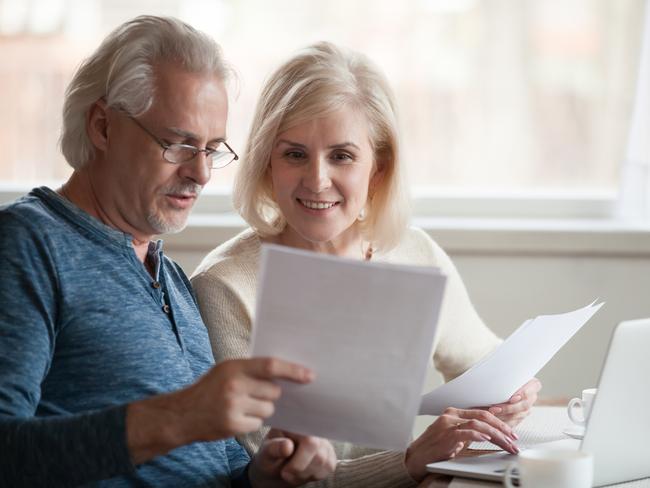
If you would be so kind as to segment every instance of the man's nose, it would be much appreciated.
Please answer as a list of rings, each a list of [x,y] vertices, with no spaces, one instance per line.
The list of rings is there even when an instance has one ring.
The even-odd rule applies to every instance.
[[[205,149],[197,153],[195,157],[181,165],[182,176],[189,179],[202,186],[208,183],[211,177],[212,169],[212,159],[206,155]]]

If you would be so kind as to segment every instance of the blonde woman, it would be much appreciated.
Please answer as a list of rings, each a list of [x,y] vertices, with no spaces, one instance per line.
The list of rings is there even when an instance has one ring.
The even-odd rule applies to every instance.
[[[211,252],[195,271],[192,281],[217,361],[247,356],[254,310],[260,244],[267,242],[359,259],[438,267],[449,277],[432,361],[447,381],[456,377],[496,347],[500,341],[483,323],[473,308],[459,274],[446,253],[421,230],[408,227],[408,202],[399,152],[395,106],[387,81],[366,57],[322,42],[307,49],[283,64],[266,83],[259,100],[241,167],[235,180],[234,206],[251,227]],[[450,408],[410,445],[406,452],[383,452],[343,443],[334,443],[339,461],[334,477],[322,482],[324,486],[411,486],[424,479],[426,463],[454,457],[469,440],[489,440],[510,452],[517,452],[512,428],[529,412],[541,385],[532,379],[507,403],[486,409],[463,410]],[[265,430],[239,438],[251,454],[260,447]]]

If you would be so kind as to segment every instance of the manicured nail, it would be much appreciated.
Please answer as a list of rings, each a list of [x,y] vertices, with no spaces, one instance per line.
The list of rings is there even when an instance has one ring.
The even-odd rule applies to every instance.
[[[511,437],[516,440],[519,440],[519,436],[513,431],[511,431]]]
[[[516,403],[520,401],[521,401],[522,398],[521,395],[515,395],[511,400],[512,403]]]
[[[490,407],[490,412],[495,414],[503,412],[501,407],[492,407],[491,409]]]

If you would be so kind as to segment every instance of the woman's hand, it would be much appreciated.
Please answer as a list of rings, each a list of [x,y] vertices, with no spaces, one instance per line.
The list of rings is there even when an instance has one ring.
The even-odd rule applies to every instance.
[[[410,476],[419,483],[426,475],[426,464],[448,459],[455,457],[471,441],[488,441],[513,454],[520,452],[514,442],[517,438],[510,426],[487,411],[477,409],[467,410],[452,408],[447,408],[441,416],[419,437],[408,447],[405,456],[405,464]]]
[[[530,410],[538,398],[538,392],[542,389],[542,384],[537,378],[533,378],[515,392],[507,402],[490,406],[487,410],[512,427],[516,426],[525,418],[530,414]]]

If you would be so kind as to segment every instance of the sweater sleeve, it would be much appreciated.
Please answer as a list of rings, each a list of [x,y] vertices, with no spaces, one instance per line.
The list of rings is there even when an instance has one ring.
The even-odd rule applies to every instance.
[[[69,486],[102,479],[133,471],[126,442],[125,407],[117,407],[75,415],[44,417],[35,416],[41,396],[41,384],[48,373],[55,350],[57,330],[57,276],[43,232],[30,231],[31,226],[9,212],[0,212],[0,453],[0,486]]]
[[[434,265],[438,266],[448,278],[439,319],[439,331],[433,357],[435,367],[443,376],[445,381],[449,381],[463,373],[499,345],[502,341],[485,324],[479,316],[473,305],[460,275],[452,261],[442,248],[423,232],[421,233],[429,243]]]
[[[208,329],[214,356],[217,362],[227,359],[248,357],[249,346],[252,322],[251,309],[256,291],[256,274],[254,270],[257,263],[245,264],[229,263],[238,267],[237,271],[227,268],[220,263],[193,276],[191,280],[195,291],[203,319]],[[309,488],[371,486],[380,488],[416,486],[415,482],[409,476],[403,461],[404,453],[397,452],[379,451],[345,443],[333,442],[339,460],[335,473],[325,480],[308,484]],[[237,438],[252,457],[258,451],[269,429],[264,427],[258,431]],[[224,274],[228,276],[228,284],[223,278]]]
[[[191,282],[195,292],[202,317],[207,328],[215,361],[219,362],[230,359],[239,359],[249,357],[249,347],[251,327],[251,318],[250,313],[240,295],[223,281],[216,272],[215,268],[191,277]],[[263,427],[259,430],[245,435],[236,438],[251,456],[258,451],[267,432],[268,427]],[[243,282],[240,291],[250,287],[250,283]]]
[[[324,480],[304,485],[310,488],[352,488],[370,486],[374,488],[406,488],[418,486],[408,473],[404,461],[404,453],[396,451],[380,451],[362,457],[339,460],[333,475]]]

